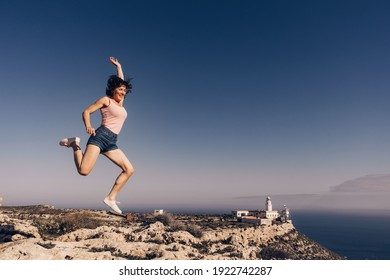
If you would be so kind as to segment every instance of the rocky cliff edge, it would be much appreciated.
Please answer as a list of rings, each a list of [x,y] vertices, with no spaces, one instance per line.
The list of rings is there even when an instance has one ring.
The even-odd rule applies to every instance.
[[[198,260],[245,260],[268,259],[309,259],[334,260],[342,258],[318,244],[297,231],[292,224],[286,223],[269,226],[256,226],[236,222],[230,216],[204,215],[185,215],[167,214],[155,216],[150,214],[133,214],[130,220],[115,216],[105,211],[66,209],[56,209],[50,206],[27,206],[25,207],[0,207],[0,259],[7,260],[121,260],[125,259],[136,260]]]

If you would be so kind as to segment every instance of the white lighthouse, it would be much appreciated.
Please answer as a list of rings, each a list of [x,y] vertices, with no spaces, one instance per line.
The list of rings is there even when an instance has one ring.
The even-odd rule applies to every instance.
[[[252,216],[254,216],[261,219],[268,219],[271,221],[279,217],[279,215],[278,211],[274,210],[272,210],[272,205],[271,198],[268,196],[267,196],[265,204],[265,210],[255,210],[249,211],[249,215]]]
[[[272,211],[272,204],[270,196],[269,195],[266,199],[265,207],[266,211]]]
[[[236,211],[232,211],[234,216],[238,219],[243,222],[250,223],[258,225],[271,225],[274,223],[279,222],[292,223],[289,209],[284,204],[284,208],[280,211],[273,210],[270,196],[266,196],[265,209],[263,210],[253,210],[245,211],[247,210]]]
[[[282,221],[285,222],[291,222],[291,217],[290,212],[286,205],[284,205],[284,207],[281,211],[280,216]]]

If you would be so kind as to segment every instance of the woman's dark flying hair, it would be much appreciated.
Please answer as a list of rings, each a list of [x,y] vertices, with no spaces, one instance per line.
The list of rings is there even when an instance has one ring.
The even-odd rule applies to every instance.
[[[117,88],[123,85],[124,86],[126,87],[126,91],[129,92],[131,92],[132,88],[132,84],[130,83],[130,79],[123,80],[116,75],[111,75],[108,80],[107,83],[106,91],[106,95],[111,98],[113,97],[113,91]]]

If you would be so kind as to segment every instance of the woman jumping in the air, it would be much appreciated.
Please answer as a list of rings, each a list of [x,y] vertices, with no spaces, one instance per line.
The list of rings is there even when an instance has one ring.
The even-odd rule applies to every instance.
[[[99,155],[103,154],[123,170],[117,178],[109,194],[102,201],[114,211],[121,214],[122,212],[118,207],[116,203],[116,198],[119,192],[134,172],[134,168],[124,153],[120,150],[116,144],[118,135],[127,116],[127,112],[123,106],[123,102],[128,91],[131,92],[132,86],[129,80],[125,80],[120,63],[114,57],[110,57],[110,61],[117,67],[117,75],[110,76],[107,82],[106,95],[98,100],[83,111],[82,117],[86,128],[86,132],[91,135],[88,141],[84,155],[80,147],[80,138],[76,137],[61,139],[60,146],[70,147],[73,149],[75,165],[79,174],[85,176],[89,174],[93,168]],[[90,119],[90,115],[100,109],[102,118],[101,125],[96,131],[91,124]]]

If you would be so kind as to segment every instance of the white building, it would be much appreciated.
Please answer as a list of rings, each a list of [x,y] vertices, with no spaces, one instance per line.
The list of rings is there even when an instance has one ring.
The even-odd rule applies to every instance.
[[[259,218],[252,216],[245,216],[240,220],[245,223],[249,223],[257,225],[272,225],[273,221],[273,219]]]
[[[3,199],[4,198],[0,197],[0,206],[2,206]]]
[[[287,222],[291,222],[291,217],[290,212],[286,205],[284,205],[284,207],[280,212],[280,216],[282,221]]]
[[[163,209],[158,209],[154,210],[154,215],[162,215],[164,213]]]
[[[237,218],[239,218],[243,216],[247,216],[249,215],[249,211],[247,210],[234,210],[233,212],[232,210],[232,215]]]
[[[271,198],[268,196],[265,203],[265,210],[238,210],[232,211],[233,216],[235,216],[238,220],[243,222],[250,223],[258,225],[271,225],[275,220],[279,220],[283,222],[291,222],[291,218],[289,210],[285,205],[281,211],[273,210]]]

